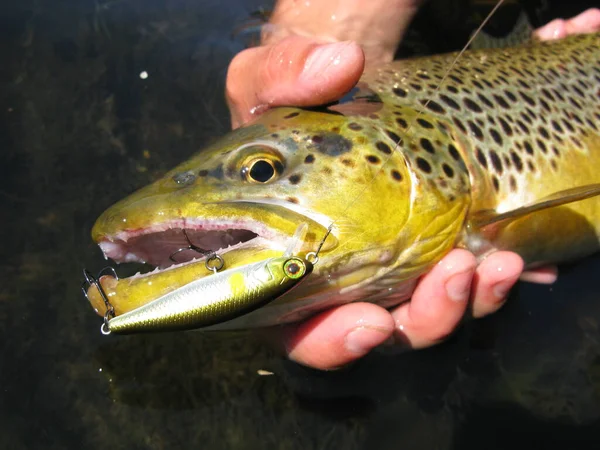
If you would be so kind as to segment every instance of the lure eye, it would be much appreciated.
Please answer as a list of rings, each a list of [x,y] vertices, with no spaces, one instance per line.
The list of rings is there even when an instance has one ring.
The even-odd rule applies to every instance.
[[[244,168],[243,171],[249,181],[260,183],[266,183],[274,177],[276,172],[273,164],[271,161],[264,159],[254,160],[250,165]]]
[[[287,260],[284,264],[284,271],[287,276],[292,279],[297,279],[302,277],[306,272],[306,265],[302,260],[295,258]]]

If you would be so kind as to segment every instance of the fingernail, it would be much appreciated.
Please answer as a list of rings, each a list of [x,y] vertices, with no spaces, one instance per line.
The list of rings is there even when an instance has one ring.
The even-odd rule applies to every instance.
[[[445,283],[446,292],[449,298],[454,301],[463,301],[467,300],[469,296],[472,278],[472,271],[468,270],[454,275]]]
[[[389,338],[391,331],[383,328],[362,326],[354,329],[347,334],[345,338],[345,346],[348,351],[359,355],[363,355],[367,353],[375,347],[383,343],[387,339]]]
[[[505,280],[507,281],[503,281],[499,282],[493,286],[493,295],[499,299],[502,299],[506,297],[513,286],[514,284],[514,280]]]
[[[342,58],[344,51],[349,47],[350,43],[348,42],[336,42],[336,43],[321,45],[314,49],[307,58],[301,76],[311,78],[315,76],[320,76],[331,67],[339,64]]]

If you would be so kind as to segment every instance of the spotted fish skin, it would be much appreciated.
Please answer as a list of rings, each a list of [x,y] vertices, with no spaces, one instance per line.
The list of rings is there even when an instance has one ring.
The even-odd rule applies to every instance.
[[[389,306],[407,299],[417,279],[454,247],[466,247],[481,257],[496,249],[517,250],[530,266],[581,257],[598,250],[600,237],[600,199],[596,197],[479,228],[475,219],[482,213],[512,211],[560,191],[600,183],[600,90],[600,34],[590,34],[548,43],[534,43],[511,49],[466,52],[453,67],[455,54],[400,61],[366,71],[356,89],[338,103],[319,110],[277,108],[266,112],[253,123],[226,136],[151,184],[111,207],[97,221],[92,234],[107,256],[119,261],[143,260],[161,266],[169,252],[142,250],[136,242],[168,229],[220,230],[238,228],[254,232],[260,237],[221,253],[231,268],[279,255],[300,222],[309,224],[301,255],[315,250],[329,223],[335,224],[310,278],[298,289],[257,311],[221,325],[225,328],[246,328],[295,321],[325,308],[359,299]],[[109,292],[118,314],[129,311],[177,287],[203,275],[194,263],[132,279],[120,280]],[[266,181],[261,173],[251,170],[257,160],[269,163],[273,175]],[[185,246],[182,240],[172,250]]]
[[[456,54],[416,59],[373,70],[363,78],[388,106],[383,121],[399,135],[398,127],[421,130],[422,124],[404,126],[413,122],[401,119],[406,106],[422,105],[434,128],[450,130],[449,144],[457,148],[468,169],[470,180],[470,216],[482,210],[509,211],[537,201],[556,192],[600,182],[600,34],[577,35],[557,42],[531,42],[519,48],[465,52],[451,71],[447,69],[456,58]],[[461,245],[479,253],[496,249],[516,250],[530,264],[571,259],[597,251],[600,232],[600,204],[597,198],[550,210],[494,228],[474,239],[466,233]],[[424,155],[429,163],[435,167],[429,180],[442,176],[439,182],[443,183],[445,168],[431,160],[431,155],[406,151],[407,158],[412,161]],[[445,151],[443,144],[434,143],[434,151]],[[390,121],[390,113],[398,118]]]

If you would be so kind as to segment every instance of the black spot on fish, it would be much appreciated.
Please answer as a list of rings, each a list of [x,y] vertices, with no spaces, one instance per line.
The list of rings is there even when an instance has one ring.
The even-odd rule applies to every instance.
[[[444,114],[445,112],[444,108],[438,103],[433,100],[429,99],[425,100],[421,100],[421,104],[425,107],[432,111],[440,114]]]
[[[454,171],[450,166],[445,163],[442,166],[442,168],[444,172],[449,178],[453,178],[454,176]]]
[[[531,106],[535,106],[535,100],[533,99],[525,93],[521,91],[519,91],[520,96],[524,99],[523,100]]]
[[[498,192],[500,187],[498,178],[495,176],[493,176],[492,179],[492,181],[495,191]]]
[[[487,169],[488,165],[487,160],[484,154],[480,148],[477,148],[476,153],[476,155],[477,159],[482,166]]]
[[[363,128],[360,124],[353,122],[352,122],[348,124],[348,128],[354,131],[359,131],[363,129]]]
[[[486,97],[483,94],[479,93],[478,92],[478,97],[482,103],[484,103],[487,107],[492,108],[494,107],[493,103]]]
[[[312,141],[312,146],[318,151],[329,156],[338,156],[348,152],[352,149],[353,145],[351,141],[338,134],[324,134],[326,135],[313,136]]]
[[[393,88],[393,93],[397,96],[403,98],[407,96],[407,91],[401,88]]]
[[[461,159],[461,157],[458,151],[454,145],[455,144],[450,143],[448,146],[448,149],[450,154],[455,161],[460,161]]]
[[[389,130],[385,130],[386,133],[394,143],[396,145],[400,144],[402,139],[395,133],[393,131]]]
[[[215,168],[211,170],[208,172],[208,176],[212,177],[216,179],[223,179],[224,174],[222,165],[220,165]]]
[[[424,172],[429,174],[432,170],[431,166],[428,161],[420,157],[419,156],[416,160],[417,165],[420,170]]]
[[[348,166],[346,167],[351,167],[351,168],[355,167],[355,163],[354,160],[346,158],[343,158],[341,161],[343,165]]]
[[[279,138],[279,135],[277,133],[273,133],[272,132],[271,137],[275,139]]]
[[[376,142],[376,148],[383,153],[388,154],[388,155],[392,153],[392,151],[390,147],[385,143],[381,141],[377,141],[379,142]]]
[[[315,160],[315,159],[314,155],[310,154],[306,156],[304,162],[307,164],[312,164]]]
[[[205,169],[198,171],[198,176],[200,177],[204,177],[208,175],[208,170],[203,170]]]
[[[300,182],[302,177],[301,176],[300,174],[294,174],[289,177],[290,184],[296,185]]]
[[[501,117],[499,117],[498,120],[503,130],[506,135],[511,136],[513,135],[513,131],[511,126],[508,124],[506,120],[505,120]]]
[[[523,167],[523,163],[521,159],[517,153],[513,151],[511,151],[510,156],[511,154],[511,158],[515,167],[519,173],[522,172]]]
[[[491,128],[489,131],[489,132],[493,139],[498,145],[502,145],[503,143],[502,137],[501,136],[496,129]]]
[[[498,105],[506,109],[510,108],[510,106],[506,101],[504,98],[499,95],[494,94],[493,96]]]
[[[464,105],[470,110],[476,113],[481,113],[482,111],[481,107],[475,102],[469,98],[465,98],[463,101]]]
[[[466,134],[467,131],[464,125],[461,120],[455,117],[453,119],[454,124],[464,133]]]
[[[513,102],[517,102],[517,98],[511,91],[505,90],[504,92],[506,96],[509,100]]]
[[[456,110],[459,111],[460,109],[460,105],[446,95],[442,94],[440,94],[440,99],[447,105],[451,108]]]
[[[366,158],[368,162],[372,164],[376,164],[380,163],[380,159],[377,156],[373,155],[367,155]]]
[[[483,133],[479,126],[472,121],[470,120],[467,122],[471,131],[474,136],[480,140],[484,139],[483,138]]]
[[[405,119],[401,118],[396,118],[396,123],[403,128],[407,128],[408,126],[408,125]]]
[[[417,121],[420,126],[426,129],[432,129],[435,127],[430,122],[422,118],[418,118]]]
[[[448,78],[452,80],[458,84],[463,85],[464,83],[462,79],[454,75],[449,75]]]
[[[394,169],[391,172],[392,177],[397,181],[402,181],[402,176],[400,172]]]
[[[536,139],[536,143],[538,147],[543,153],[547,153],[547,148],[545,143],[540,139]]]
[[[503,173],[503,169],[502,162],[496,152],[492,150],[491,152],[490,150],[490,157],[492,164],[494,168],[498,174],[502,174]]]
[[[420,144],[422,148],[426,151],[431,154],[435,154],[435,150],[431,142],[426,138],[421,138],[420,140]]]
[[[284,119],[289,119],[295,117],[296,117],[301,113],[297,112],[293,112],[289,114],[285,116],[284,115]]]
[[[525,151],[530,155],[533,155],[534,153],[533,149],[529,141],[525,141],[524,144]]]
[[[517,119],[516,122],[518,126],[522,131],[523,133],[527,134],[529,133],[529,129],[527,125],[522,122],[522,121]]]

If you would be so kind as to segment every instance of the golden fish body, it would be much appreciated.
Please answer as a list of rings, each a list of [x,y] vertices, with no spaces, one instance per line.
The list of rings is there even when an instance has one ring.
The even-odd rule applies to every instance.
[[[530,266],[582,257],[599,250],[600,232],[600,171],[600,34],[589,34],[548,43],[533,43],[516,48],[466,52],[454,66],[455,54],[399,61],[367,71],[355,89],[337,104],[314,110],[279,108],[268,111],[250,125],[234,131],[154,182],[108,209],[94,225],[93,236],[107,256],[117,261],[145,261],[160,267],[169,266],[168,255],[185,244],[182,228],[196,245],[218,252],[230,267],[238,267],[279,255],[299,223],[308,223],[308,232],[298,256],[314,251],[331,222],[334,226],[312,275],[296,289],[264,307],[220,325],[224,328],[245,328],[294,321],[328,307],[356,300],[373,301],[388,307],[408,298],[417,279],[454,247],[465,247],[482,257],[497,249],[517,251]],[[104,285],[119,316],[199,277],[196,262]]]

